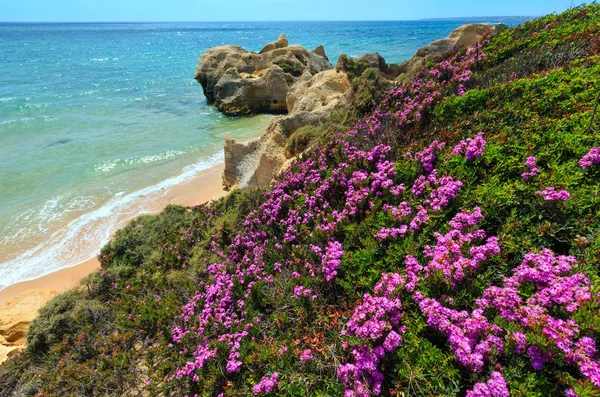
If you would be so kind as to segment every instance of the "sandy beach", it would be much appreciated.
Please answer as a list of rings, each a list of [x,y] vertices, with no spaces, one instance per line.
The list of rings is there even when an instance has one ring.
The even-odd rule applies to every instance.
[[[220,164],[199,173],[193,178],[169,189],[149,196],[143,199],[151,203],[150,213],[157,213],[170,204],[174,204],[186,206],[192,206],[204,203],[224,196],[227,192],[223,189],[221,177],[224,165]],[[14,284],[0,291],[0,307],[4,306],[10,299],[27,291],[44,290],[61,293],[75,287],[83,278],[99,268],[99,262],[95,257],[73,267],[63,269],[35,279]],[[127,220],[121,222],[126,225]],[[97,247],[98,252],[102,247]]]

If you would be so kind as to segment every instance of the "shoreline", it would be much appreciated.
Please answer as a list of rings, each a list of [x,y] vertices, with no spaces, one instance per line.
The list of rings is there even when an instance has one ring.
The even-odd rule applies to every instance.
[[[205,203],[222,197],[227,194],[222,185],[222,175],[225,164],[221,163],[201,171],[193,177],[180,184],[171,187],[163,191],[145,197],[144,201],[152,202],[152,210],[122,221],[123,225],[117,229],[123,228],[131,220],[141,215],[154,214],[161,212],[168,205],[173,204],[185,206],[193,206]],[[76,287],[83,278],[99,269],[99,261],[94,257],[71,267],[61,269],[37,278],[12,284],[0,291],[0,307],[5,305],[11,299],[28,291],[39,290],[51,291],[59,294]],[[98,247],[96,253],[97,255],[102,247]]]

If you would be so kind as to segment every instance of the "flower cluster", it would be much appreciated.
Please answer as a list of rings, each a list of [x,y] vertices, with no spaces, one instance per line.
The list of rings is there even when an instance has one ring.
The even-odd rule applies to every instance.
[[[344,252],[340,243],[336,241],[332,242],[329,242],[327,246],[324,254],[322,260],[322,271],[324,275],[326,281],[331,281],[337,274],[337,270],[341,263],[341,259],[344,254]]]
[[[300,358],[301,361],[304,362],[311,360],[313,357],[312,352],[310,349],[306,349],[301,353]]]
[[[495,351],[502,352],[504,343],[501,337],[502,329],[498,326],[490,322],[483,314],[483,309],[477,309],[470,313],[463,311],[458,311],[445,307],[438,301],[432,298],[424,298],[417,292],[416,299],[422,312],[426,317],[429,326],[442,332],[446,335],[457,359],[461,364],[477,372],[481,372],[486,361]]]
[[[438,179],[437,170],[433,169],[428,175],[420,175],[414,182],[411,191],[414,195],[406,201],[401,202],[398,206],[384,205],[382,211],[389,211],[396,220],[404,223],[398,226],[389,228],[384,226],[374,237],[379,240],[385,240],[391,238],[404,237],[408,232],[413,233],[419,231],[429,220],[429,212],[438,212],[449,205],[450,200],[455,198],[463,184],[461,181],[454,180],[451,176],[444,176]],[[429,189],[429,196],[426,198],[421,197]],[[414,214],[412,219],[409,217]]]
[[[466,257],[463,253],[465,244],[470,244],[477,240],[485,238],[485,232],[480,229],[467,233],[463,233],[483,219],[479,207],[470,214],[463,210],[450,221],[450,225],[457,228],[451,229],[447,234],[433,233],[437,240],[435,247],[426,246],[424,255],[431,259],[424,269],[427,277],[432,277],[438,272],[442,274],[444,282],[454,286],[464,279],[465,275],[478,269],[480,263],[500,253],[497,237],[489,237],[484,244],[471,246],[469,251],[471,257]]]
[[[500,372],[494,371],[491,375],[490,379],[484,383],[479,383],[475,384],[472,390],[467,391],[466,396],[469,397],[510,397],[506,382],[503,376]]]
[[[413,156],[409,153],[406,154],[407,158],[412,158],[416,161],[422,164],[423,170],[427,173],[433,171],[435,163],[437,159],[436,151],[437,153],[443,150],[445,146],[445,143],[434,140],[430,146],[425,148],[422,152],[417,153]]]
[[[591,338],[583,337],[578,340],[579,326],[573,319],[563,319],[552,316],[550,308],[559,307],[567,313],[573,313],[583,304],[590,301],[592,297],[588,278],[582,273],[568,275],[576,261],[572,256],[557,256],[547,248],[539,254],[530,253],[526,255],[521,265],[513,270],[513,275],[505,279],[503,287],[489,287],[477,302],[481,309],[494,308],[504,319],[532,332],[541,330],[541,335],[556,346],[569,362],[577,365],[582,373],[595,385],[600,386],[600,362],[593,359],[596,352],[595,343]],[[546,361],[554,355],[550,352],[537,345],[533,345],[526,349],[535,369],[540,370]],[[521,290],[528,286],[534,286],[534,291],[525,301],[521,295]],[[517,351],[522,351],[526,344],[522,336]]]
[[[565,201],[570,198],[570,194],[568,191],[564,190],[557,191],[555,187],[549,187],[541,191],[536,191],[536,194],[543,196],[544,200],[549,201]]]
[[[482,156],[484,150],[487,142],[483,137],[484,132],[479,132],[475,138],[468,138],[465,140],[461,140],[459,144],[454,147],[453,151],[454,155],[456,155],[464,153],[467,160],[472,161]]]
[[[343,364],[338,367],[338,376],[348,388],[345,395],[350,396],[365,397],[369,396],[369,388],[376,395],[380,394],[383,380],[383,374],[379,368],[379,363],[387,353],[395,351],[402,342],[402,335],[407,329],[399,324],[403,314],[401,301],[398,296],[405,284],[405,278],[395,273],[382,274],[381,281],[374,287],[375,296],[364,294],[362,303],[358,305],[342,334],[360,339],[361,343],[352,346],[353,363]]]
[[[578,163],[581,168],[583,169],[587,169],[591,167],[593,165],[599,165],[600,163],[600,147],[593,147],[584,157],[580,159]]]
[[[537,159],[533,156],[529,156],[531,157],[528,157],[525,163],[525,167],[529,169],[530,170],[521,174],[521,175],[524,180],[526,180],[537,175],[541,172],[536,163]]]
[[[253,386],[252,390],[254,394],[260,394],[262,393],[267,394],[271,392],[274,388],[278,386],[278,379],[279,373],[275,372],[268,376],[263,377],[259,383]]]

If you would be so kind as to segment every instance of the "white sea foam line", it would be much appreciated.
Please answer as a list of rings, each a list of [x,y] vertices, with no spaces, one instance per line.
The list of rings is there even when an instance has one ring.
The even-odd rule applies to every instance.
[[[180,175],[163,181],[157,184],[120,197],[116,195],[114,199],[98,209],[80,216],[71,222],[64,228],[51,235],[47,241],[7,262],[0,264],[0,290],[18,282],[27,281],[41,277],[57,271],[75,266],[95,257],[101,247],[107,243],[114,231],[128,221],[138,216],[149,212],[138,199],[163,191],[167,194],[167,189],[187,181],[202,171],[223,162],[223,153],[219,153],[203,161],[184,168]],[[81,251],[82,246],[87,247]]]

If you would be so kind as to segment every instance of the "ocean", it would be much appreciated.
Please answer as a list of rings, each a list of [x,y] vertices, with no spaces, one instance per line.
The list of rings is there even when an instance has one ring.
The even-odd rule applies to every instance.
[[[311,50],[322,44],[332,63],[343,53],[354,56],[377,51],[389,62],[398,63],[410,58],[417,49],[447,35],[457,27],[474,19],[443,21],[353,22],[142,23],[0,24],[0,290],[16,282],[28,280],[80,263],[95,256],[114,230],[116,216],[132,218],[148,211],[143,198],[183,182],[223,160],[222,147],[227,132],[242,142],[256,138],[271,119],[268,115],[243,118],[225,117],[207,104],[200,85],[193,79],[199,56],[206,50],[217,45],[235,44],[256,52],[285,32],[291,44],[300,44]],[[504,22],[501,18],[484,18],[477,22]],[[511,19],[506,24],[513,26],[526,20]]]

